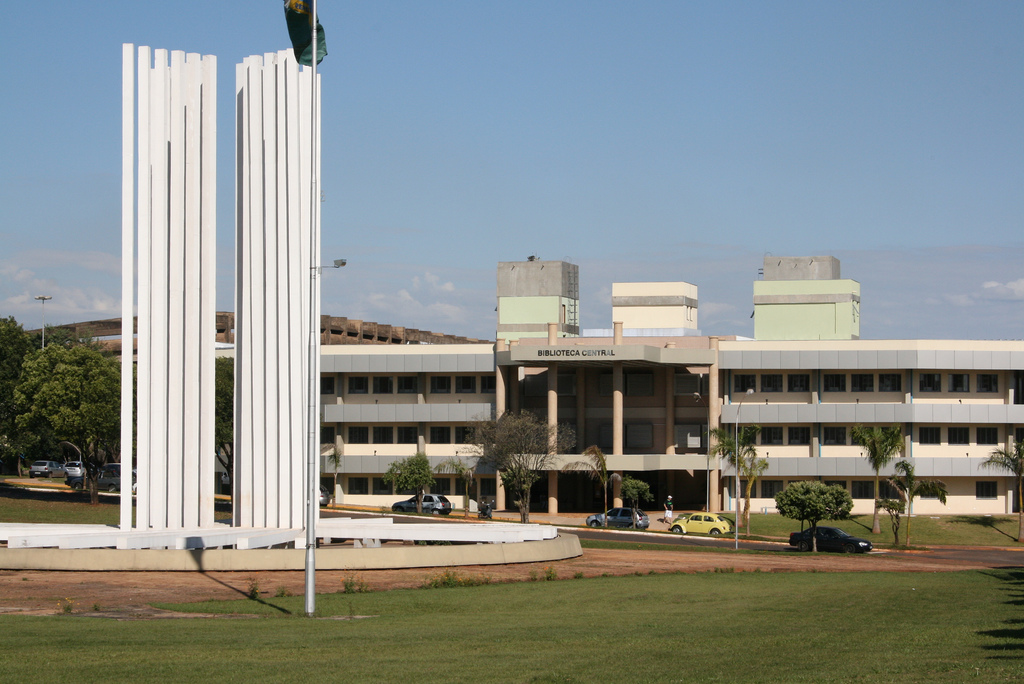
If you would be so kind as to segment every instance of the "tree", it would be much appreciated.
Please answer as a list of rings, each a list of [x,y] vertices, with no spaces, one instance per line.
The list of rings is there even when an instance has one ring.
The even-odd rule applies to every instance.
[[[888,513],[890,517],[891,526],[894,537],[894,545],[899,546],[899,530],[901,522],[901,515],[905,510],[905,505],[902,500],[890,499],[882,499],[877,501],[878,508]]]
[[[455,456],[446,459],[439,464],[434,470],[438,473],[443,473],[452,474],[463,481],[463,499],[464,517],[468,518],[470,505],[470,488],[475,476],[475,467],[470,466],[459,457]]]
[[[626,475],[622,478],[621,491],[623,499],[628,502],[632,502],[630,506],[632,513],[632,524],[635,528],[637,518],[636,511],[641,501],[648,501],[653,499],[648,483],[644,481]],[[607,523],[607,510],[605,516]]]
[[[872,533],[880,535],[879,506],[877,497],[879,492],[880,477],[879,472],[903,449],[903,440],[902,431],[900,425],[894,425],[885,428],[879,427],[870,428],[857,424],[852,429],[852,436],[853,442],[863,447],[866,452],[865,456],[874,472],[874,489],[876,498],[874,507]]]
[[[21,476],[23,464],[21,456],[24,450],[23,440],[19,439],[15,423],[17,409],[14,395],[22,370],[24,359],[32,348],[30,338],[12,316],[5,319],[0,318],[0,461],[8,462],[13,460]]]
[[[938,480],[924,480],[916,478],[913,464],[906,460],[901,460],[894,465],[895,474],[888,479],[889,483],[898,491],[905,505],[908,516],[906,530],[906,545],[909,546],[911,517],[913,509],[913,500],[918,496],[933,496],[937,498],[945,505],[947,498],[947,492],[945,484]]]
[[[776,507],[781,515],[788,518],[809,523],[813,551],[817,552],[816,528],[820,520],[841,520],[847,518],[853,506],[852,496],[844,488],[836,485],[828,485],[815,481],[798,481],[792,483],[775,496]]]
[[[234,482],[233,470],[234,408],[234,359],[230,357],[216,357],[215,362],[215,429],[216,457],[227,473],[230,482]]]
[[[553,467],[556,454],[565,451],[575,443],[575,434],[571,427],[563,425],[548,426],[530,412],[505,412],[499,418],[481,422],[474,431],[473,443],[480,457],[480,462],[490,465],[501,473],[505,488],[511,495],[524,524],[529,522],[530,492],[532,485],[540,479],[540,473]]]
[[[412,456],[398,461],[392,462],[382,479],[387,483],[393,483],[396,491],[411,490],[415,492],[417,513],[422,513],[422,503],[424,491],[433,483],[433,472],[428,457],[421,451]]]
[[[982,462],[981,467],[1001,469],[1008,471],[1016,478],[1018,498],[1024,485],[1024,441],[1016,441],[1011,449],[994,449],[986,460]],[[1018,542],[1024,541],[1024,504],[1020,504],[1018,515]]]
[[[92,503],[99,502],[96,480],[100,467],[108,462],[118,462],[120,454],[120,362],[90,346],[49,346],[33,353],[25,360],[21,381],[14,393],[20,414],[16,420],[19,430],[51,429],[56,438],[67,442],[79,451],[86,470]]]
[[[757,479],[764,473],[768,465],[767,459],[757,458],[756,440],[761,428],[757,425],[744,425],[739,430],[738,448],[732,432],[726,428],[715,428],[709,432],[714,444],[710,453],[725,458],[728,465],[738,472],[740,476],[747,480],[744,496],[743,524],[749,537],[749,516],[751,495]],[[740,525],[739,519],[736,526]]]
[[[607,460],[602,451],[596,445],[588,447],[582,454],[586,459],[572,462],[563,467],[563,472],[584,472],[592,479],[599,483],[603,496],[603,506],[602,510],[606,515],[608,510],[607,501],[607,485],[610,480],[622,480],[618,474],[609,474],[607,468]],[[609,525],[605,514],[604,526]]]

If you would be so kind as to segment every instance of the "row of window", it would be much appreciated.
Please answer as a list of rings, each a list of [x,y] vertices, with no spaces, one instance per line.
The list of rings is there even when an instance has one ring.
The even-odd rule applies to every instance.
[[[394,491],[389,483],[385,482],[384,477],[348,477],[347,494],[352,495],[364,495],[371,494],[371,483],[373,495],[411,495],[416,493],[412,490],[404,490]],[[451,477],[437,477],[430,488],[430,493],[444,495],[452,495]],[[496,495],[496,479],[492,477],[485,477],[480,480],[479,497],[492,497]],[[466,482],[461,478],[455,478],[455,495],[461,496],[465,494]]]
[[[849,392],[876,392],[876,375],[872,373],[822,373],[821,384],[822,392],[846,392],[849,379]],[[903,373],[878,373],[877,378],[877,392],[902,392]],[[760,393],[774,393],[784,391],[783,373],[766,373],[760,375]],[[971,391],[970,373],[948,373],[946,386],[948,392],[962,393]],[[786,375],[786,392],[810,392],[810,373],[792,373]],[[919,392],[942,392],[942,373],[920,373],[918,386]],[[981,393],[997,393],[999,389],[998,374],[980,373],[976,376],[975,391]],[[734,392],[740,394],[752,390],[757,391],[757,374],[735,374],[734,379]]]
[[[347,394],[369,394],[372,389],[372,394],[420,394],[420,378],[416,375],[382,376],[357,376],[349,375],[347,379]],[[436,375],[429,377],[429,393],[434,394],[449,394],[453,392],[459,394],[475,394],[479,383],[480,393],[491,394],[496,393],[496,377],[492,375],[475,376],[469,375],[446,376]],[[336,385],[334,376],[321,376],[321,395],[332,395],[336,393]]]
[[[944,428],[940,426],[923,426],[918,428],[918,443],[923,444],[942,444],[942,430],[946,429],[947,437],[946,443],[952,445],[971,445],[971,428],[967,426],[951,426]],[[767,426],[760,429],[760,441],[761,445],[782,445],[786,443],[793,445],[809,445],[811,436],[810,427],[802,426],[788,427],[788,442],[783,441],[783,426]],[[844,426],[822,426],[822,444],[827,445],[848,445],[849,430]],[[999,445],[999,431],[997,427],[987,426],[975,427],[975,445]],[[1017,428],[1015,436],[1017,441],[1024,439],[1024,428]]]
[[[784,489],[784,482],[780,480],[764,479],[755,481],[751,494],[752,498],[757,497],[757,488],[760,484],[761,498],[772,499]],[[851,482],[849,490],[853,499],[875,499],[874,482],[856,480]],[[993,500],[997,498],[997,481],[976,481],[976,499],[985,500]],[[900,494],[884,479],[879,482],[879,498],[900,499]],[[825,480],[824,485],[837,485],[847,490],[847,480]],[[740,480],[740,493],[746,493],[747,480]],[[932,496],[921,496],[925,499],[938,497]]]
[[[381,426],[349,425],[347,429],[347,444],[418,444],[419,432],[417,426]],[[435,426],[430,426],[425,435],[429,437],[428,442],[434,444],[467,444],[472,442],[473,426]],[[330,444],[334,442],[334,428],[324,427],[321,431],[321,444]]]
[[[623,390],[625,396],[653,396],[655,392],[655,373],[648,371],[636,371],[623,373]],[[673,395],[680,396],[704,395],[707,391],[707,382],[704,376],[679,372],[675,374],[673,382]],[[524,379],[524,394],[528,397],[541,397],[547,394],[547,374],[528,375]],[[557,395],[562,396],[575,396],[577,392],[576,373],[560,373],[557,378]],[[597,396],[612,396],[614,388],[614,377],[612,372],[604,372],[597,375]]]

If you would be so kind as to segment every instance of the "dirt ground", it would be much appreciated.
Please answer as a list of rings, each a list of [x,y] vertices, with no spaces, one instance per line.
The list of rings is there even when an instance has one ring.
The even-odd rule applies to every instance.
[[[150,603],[185,602],[245,597],[254,579],[263,594],[273,596],[282,588],[292,595],[303,595],[305,578],[301,571],[249,572],[98,572],[0,571],[0,614],[57,614],[70,602],[73,612],[125,619],[171,617],[175,615],[151,608]],[[461,567],[456,570],[460,575],[489,577],[492,582],[522,581],[545,576],[550,567],[559,578],[568,579],[581,572],[584,577],[656,573],[712,571],[717,568],[730,568],[736,571],[798,572],[805,571],[857,571],[934,572],[984,568],[982,563],[929,558],[927,553],[882,553],[866,555],[813,554],[787,555],[585,549],[581,557],[552,563]],[[317,593],[330,593],[342,590],[346,579],[353,579],[374,590],[417,587],[444,570],[440,568],[361,571],[317,571]]]

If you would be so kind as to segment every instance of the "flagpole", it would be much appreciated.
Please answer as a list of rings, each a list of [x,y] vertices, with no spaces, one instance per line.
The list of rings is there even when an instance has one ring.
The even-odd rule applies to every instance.
[[[318,280],[319,270],[318,239],[319,235],[318,226],[319,194],[317,190],[318,122],[317,97],[318,16],[316,0],[311,0],[311,14],[310,18],[312,38],[311,49],[311,137],[310,238],[309,252],[310,266],[308,380],[307,453],[306,549],[305,558],[305,614],[311,618],[315,612],[315,570],[316,516],[318,500],[318,489],[317,485],[318,419],[316,407],[318,397],[317,358],[319,351],[319,322],[317,318]]]

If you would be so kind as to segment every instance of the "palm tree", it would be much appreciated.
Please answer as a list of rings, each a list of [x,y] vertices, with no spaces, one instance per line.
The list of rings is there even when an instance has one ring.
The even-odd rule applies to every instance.
[[[435,472],[440,473],[449,473],[454,475],[463,481],[464,487],[463,501],[464,517],[468,518],[469,514],[470,486],[473,481],[475,474],[474,467],[467,465],[459,456],[454,456],[446,459],[436,466]]]
[[[903,439],[901,427],[897,425],[885,428],[878,427],[870,428],[858,424],[853,426],[852,435],[854,443],[861,445],[867,452],[866,457],[875,474],[874,481],[874,488],[875,498],[872,530],[872,534],[880,534],[880,527],[878,498],[880,479],[879,473],[901,450],[903,446]]]
[[[756,443],[757,436],[761,429],[759,425],[745,425],[739,429],[738,451],[733,433],[727,428],[718,427],[709,432],[714,444],[709,453],[725,458],[727,464],[748,480],[744,496],[743,524],[746,528],[746,534],[749,535],[749,520],[750,498],[754,484],[767,467],[768,461],[757,457]],[[736,526],[740,526],[740,520],[736,520]]]
[[[604,527],[607,527],[607,484],[610,479],[618,479],[619,474],[608,474],[606,457],[596,444],[584,450],[582,454],[586,459],[573,462],[563,466],[563,472],[584,472],[592,479],[599,483],[603,494],[603,501]]]
[[[912,505],[914,498],[923,495],[937,497],[945,506],[947,498],[947,492],[945,484],[938,480],[920,480],[916,478],[913,465],[908,460],[901,460],[894,465],[895,474],[888,479],[889,483],[897,490],[906,506],[907,518],[905,544],[909,546]]]
[[[1017,492],[1019,498],[1024,482],[1024,441],[1016,441],[1012,449],[995,449],[981,465],[987,468],[999,468],[1010,472],[1017,480]],[[1017,541],[1020,542],[1024,541],[1024,504],[1019,503],[1019,525]]]

